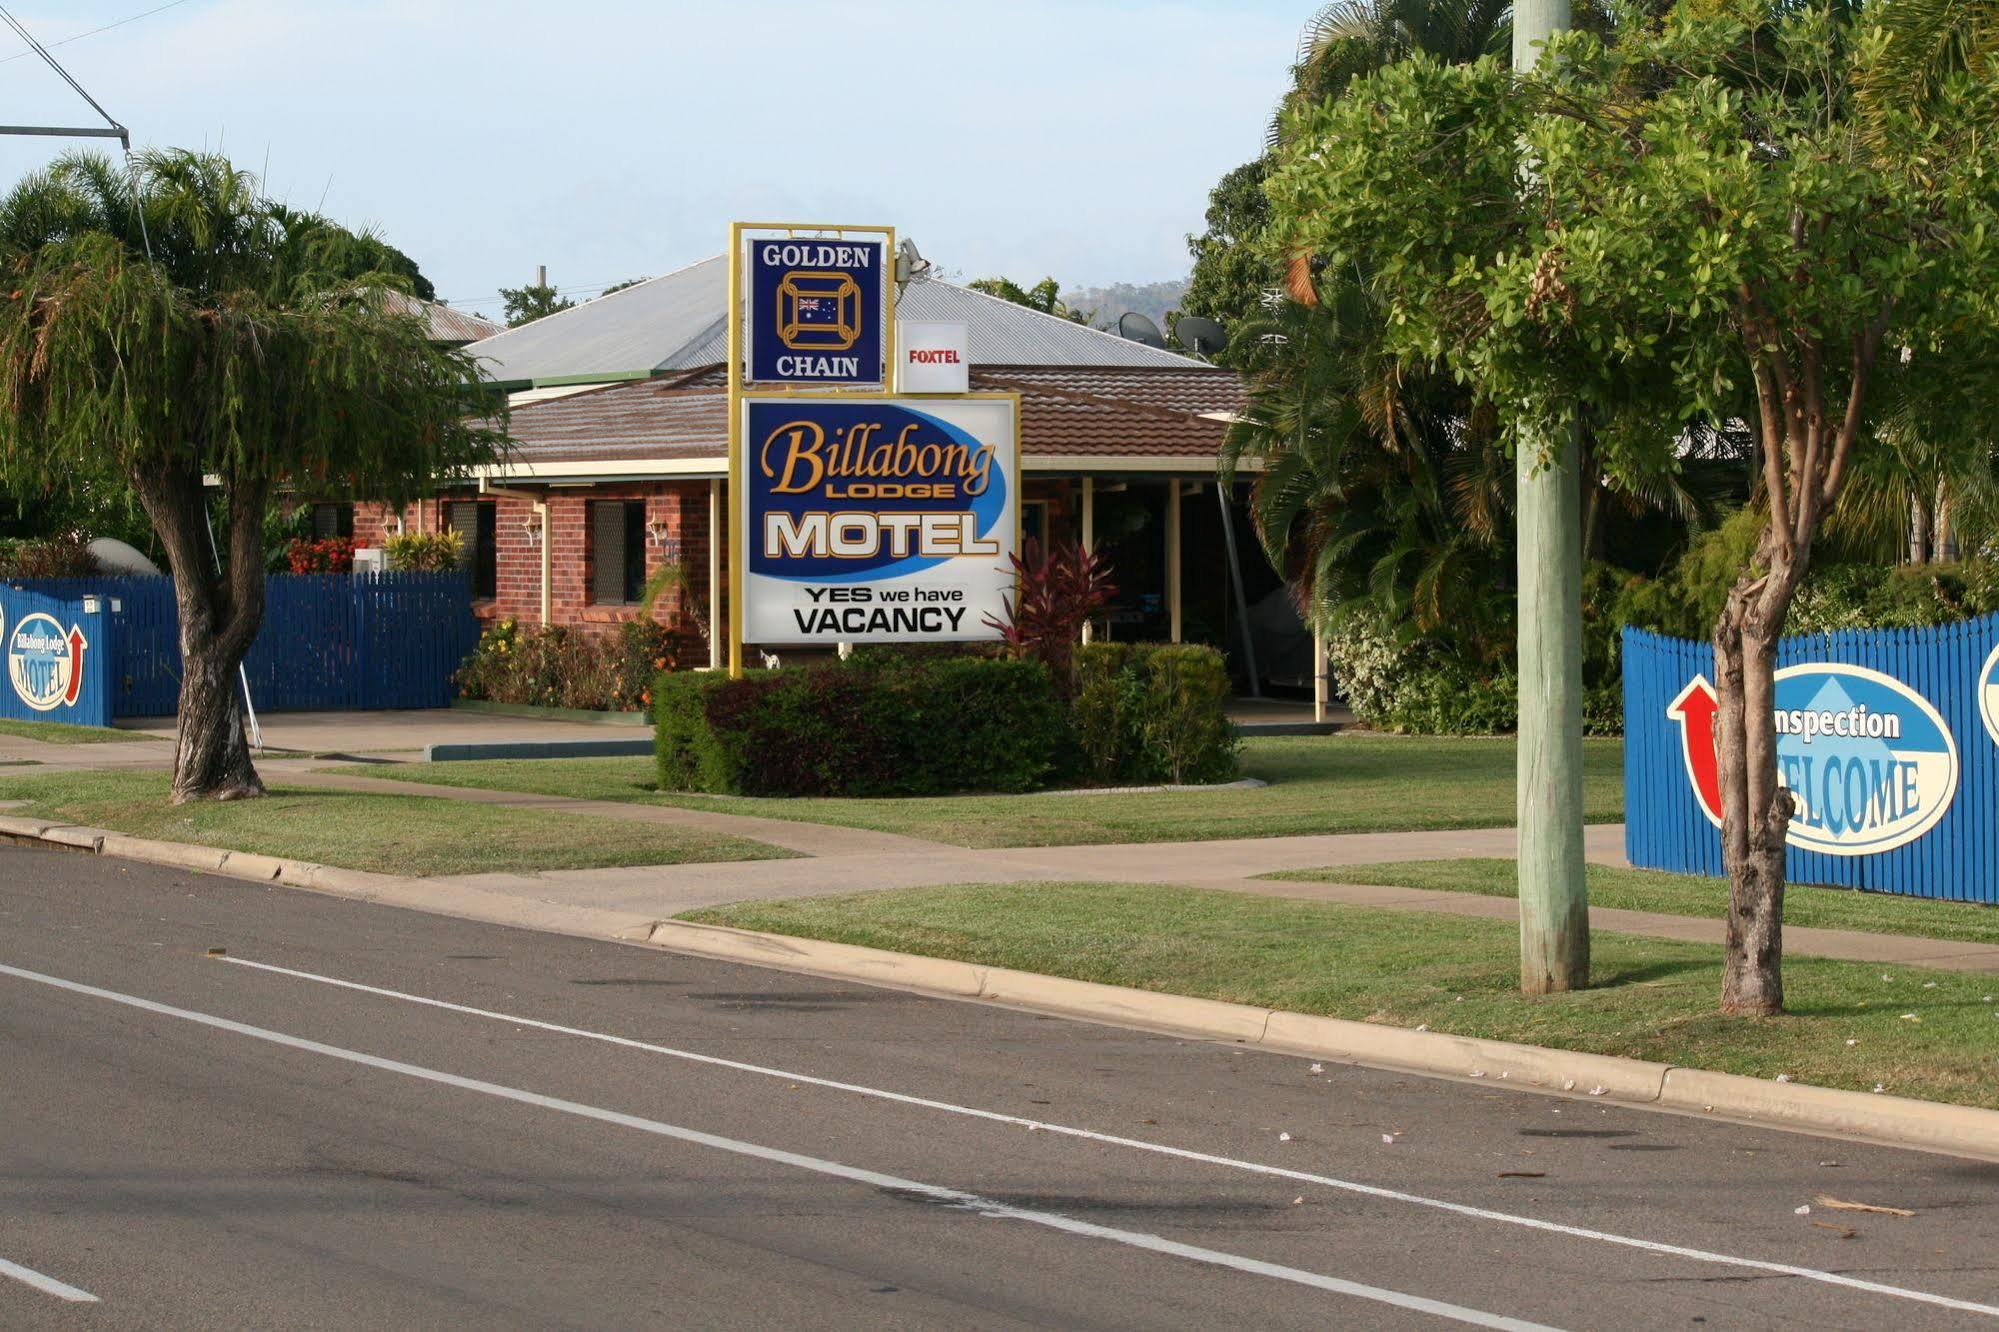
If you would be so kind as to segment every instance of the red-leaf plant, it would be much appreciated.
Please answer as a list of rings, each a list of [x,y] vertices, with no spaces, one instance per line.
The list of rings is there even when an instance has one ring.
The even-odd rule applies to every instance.
[[[1077,542],[1044,550],[1031,538],[1022,551],[1009,557],[1016,577],[1016,594],[1005,601],[1005,619],[988,615],[984,623],[998,630],[1013,655],[1034,657],[1045,664],[1059,693],[1072,697],[1076,686],[1075,649],[1086,621],[1108,607],[1117,593],[1108,563]]]

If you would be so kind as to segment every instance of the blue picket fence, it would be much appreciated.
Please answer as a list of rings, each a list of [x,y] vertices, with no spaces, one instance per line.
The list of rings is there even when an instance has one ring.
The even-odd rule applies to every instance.
[[[1791,880],[1958,901],[1999,903],[1999,615],[1934,628],[1849,631],[1784,639],[1778,648],[1779,777],[1800,801],[1787,843],[1786,874]],[[1711,705],[1699,685],[1714,678],[1713,646],[1627,628],[1623,651],[1627,854],[1635,865],[1705,875],[1723,874],[1720,833],[1707,811],[1713,799]]]
[[[0,584],[0,718],[97,726],[108,725],[113,715],[112,667],[113,653],[110,608],[103,598],[84,596],[65,598]]]
[[[244,663],[253,704],[260,711],[429,708],[446,706],[455,695],[450,677],[477,642],[479,627],[472,613],[469,577],[460,573],[391,573],[360,575],[272,575],[267,578],[264,623]],[[110,640],[109,687],[113,716],[168,716],[177,709],[180,673],[177,611],[171,579],[162,575],[11,581],[11,587],[71,600],[90,595],[104,599]]]

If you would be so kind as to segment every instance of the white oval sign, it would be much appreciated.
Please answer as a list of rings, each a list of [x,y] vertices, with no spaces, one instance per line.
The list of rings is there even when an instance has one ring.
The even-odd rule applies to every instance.
[[[1980,672],[1978,690],[1980,708],[1985,727],[1995,744],[1999,744],[1999,644],[1995,644],[1993,651],[1987,658]]]
[[[1776,671],[1774,714],[1779,782],[1793,794],[1796,807],[1785,838],[1792,847],[1843,856],[1870,855],[1905,845],[1928,833],[1949,809],[1959,785],[1959,757],[1947,723],[1927,700],[1894,677],[1861,667],[1813,662]],[[1683,757],[1698,804],[1711,823],[1721,826],[1720,786],[1714,722],[1717,705],[1711,684],[1697,675],[1668,708],[1668,716],[1681,725]]]

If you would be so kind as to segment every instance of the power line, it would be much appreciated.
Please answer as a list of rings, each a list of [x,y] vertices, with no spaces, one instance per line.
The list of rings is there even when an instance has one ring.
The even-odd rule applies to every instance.
[[[37,55],[87,103],[101,116],[130,153],[129,137],[124,126],[108,113],[63,67],[49,52],[4,6],[0,6],[0,17],[29,47],[31,52]],[[42,128],[43,134],[50,131]],[[72,133],[77,131],[58,131]]]
[[[50,48],[63,46],[128,24],[186,3],[189,0],[169,0],[169,2],[135,15],[45,45]],[[35,54],[33,50],[0,57],[0,65]]]
[[[611,286],[618,285],[618,282],[607,282],[602,284],[555,287],[550,289],[557,295],[572,295],[601,293]],[[499,289],[495,288],[470,298],[449,297],[440,298],[445,303],[455,305],[471,301],[482,300],[489,296],[499,296]]]

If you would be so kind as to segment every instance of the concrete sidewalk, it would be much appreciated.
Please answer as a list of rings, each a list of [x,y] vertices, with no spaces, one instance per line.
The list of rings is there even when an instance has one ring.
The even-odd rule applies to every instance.
[[[1517,919],[1515,899],[1401,887],[1276,880],[1258,877],[1276,872],[1391,861],[1514,857],[1517,837],[1511,828],[1322,835],[1181,842],[985,849],[963,848],[885,832],[680,807],[443,786],[321,771],[307,758],[273,758],[260,765],[268,779],[290,784],[448,799],[504,808],[563,812],[749,838],[802,853],[801,859],[458,876],[423,881],[441,895],[510,899],[528,911],[577,908],[660,922],[691,910],[740,902],[955,884],[1079,881],[1161,883],[1267,896],[1491,919]],[[1787,950],[1795,955],[1999,974],[1999,946],[1840,930],[1791,927],[1785,931]],[[1593,929],[1715,945],[1723,943],[1722,902],[1710,918],[1593,907]],[[171,761],[172,747],[156,743],[62,746],[0,739],[0,758],[10,746],[32,745],[37,751],[119,751],[85,756],[67,766],[124,766]],[[1599,824],[1585,829],[1585,854],[1595,864],[1624,865],[1622,824]]]

